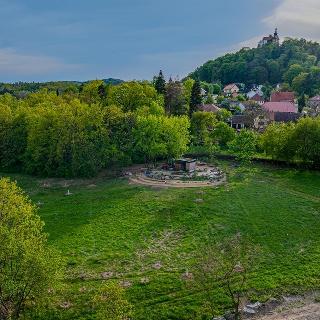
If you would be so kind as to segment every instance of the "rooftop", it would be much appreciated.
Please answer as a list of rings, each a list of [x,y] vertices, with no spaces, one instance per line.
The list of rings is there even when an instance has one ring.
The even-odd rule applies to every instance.
[[[204,104],[200,106],[199,105],[199,110],[202,111],[207,112],[211,112],[216,113],[220,111],[221,109],[217,106],[214,104]]]
[[[271,98],[270,101],[273,102],[294,102],[295,98],[295,96],[294,92],[274,92],[271,94]]]
[[[310,101],[320,101],[320,95],[317,95],[317,96],[310,98]]]
[[[293,113],[297,113],[297,108],[294,103],[290,102],[266,102],[263,106],[267,111],[272,112],[278,112]]]

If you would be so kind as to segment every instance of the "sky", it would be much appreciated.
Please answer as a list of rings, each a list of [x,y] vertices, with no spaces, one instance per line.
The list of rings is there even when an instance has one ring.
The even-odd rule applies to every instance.
[[[208,60],[239,49],[244,46],[255,47],[261,37],[274,32],[276,26],[279,30],[280,36],[303,37],[320,42],[320,0],[140,0],[0,0],[0,82],[67,80],[76,80],[80,81],[113,77],[125,80],[138,79],[150,79],[162,69],[167,77],[183,77]]]

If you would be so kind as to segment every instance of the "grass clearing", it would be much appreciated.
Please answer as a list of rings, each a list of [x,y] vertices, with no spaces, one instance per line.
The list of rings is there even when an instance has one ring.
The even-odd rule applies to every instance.
[[[127,288],[129,299],[135,306],[135,319],[194,319],[203,302],[203,296],[185,276],[194,260],[195,254],[210,234],[214,233],[215,241],[240,232],[261,247],[263,258],[251,278],[252,297],[266,297],[286,292],[295,292],[319,288],[320,281],[320,172],[280,169],[252,164],[250,171],[244,171],[234,168],[227,163],[222,163],[229,175],[228,185],[215,188],[189,189],[160,189],[131,185],[124,179],[101,179],[75,182],[68,186],[53,179],[48,187],[43,185],[43,180],[22,175],[10,175],[30,196],[33,201],[40,204],[39,213],[45,222],[50,244],[61,251],[68,264],[67,276],[60,303],[69,302],[68,308],[59,307],[38,319],[95,319],[88,303],[98,286],[104,281],[115,278]],[[68,197],[64,195],[68,188],[74,194]],[[218,299],[224,302],[224,298],[218,294]]]

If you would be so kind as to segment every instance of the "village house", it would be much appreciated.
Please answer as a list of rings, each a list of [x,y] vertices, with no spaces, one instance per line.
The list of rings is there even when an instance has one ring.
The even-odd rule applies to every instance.
[[[284,122],[284,123],[297,121],[301,116],[298,112],[298,108],[297,107],[294,103],[290,102],[265,102],[267,103],[263,104],[263,108],[267,111],[267,117],[269,121],[269,123],[276,122]]]
[[[223,91],[226,96],[231,97],[235,97],[239,94],[240,90],[240,88],[236,85],[238,84],[232,83],[234,84],[230,84],[224,87]]]
[[[233,115],[231,118],[229,123],[231,127],[238,131],[239,131],[242,129],[249,128],[253,125],[252,124],[248,116],[246,115],[241,114],[239,115]]]
[[[250,99],[257,94],[261,96],[263,96],[262,85],[258,85],[260,86],[255,86],[245,95],[249,98],[247,99]]]
[[[204,104],[200,106],[199,107],[199,111],[207,112],[218,113],[221,109],[217,106],[214,104]]]
[[[280,39],[278,33],[278,29],[276,28],[274,33],[272,36],[271,34],[268,36],[263,37],[263,38],[258,44],[258,46],[259,48],[264,46],[267,45],[271,44],[275,44],[279,45],[280,41]]]
[[[264,131],[270,123],[275,122],[294,122],[298,120],[301,116],[298,112],[297,108],[295,104],[291,102],[267,102],[262,105],[262,110],[254,115],[246,114],[246,113],[239,115],[233,115],[229,122],[230,126],[238,131],[245,128],[251,128],[256,130],[260,132]]]
[[[246,95],[249,101],[253,101],[261,105],[264,104],[265,101],[264,96],[262,89],[262,86],[257,86],[250,90]]]
[[[259,105],[263,105],[265,103],[265,99],[257,93],[248,100],[251,101],[258,103]]]

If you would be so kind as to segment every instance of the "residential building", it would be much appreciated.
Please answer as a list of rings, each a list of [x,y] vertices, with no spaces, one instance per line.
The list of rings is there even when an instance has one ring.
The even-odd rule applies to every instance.
[[[265,103],[265,99],[257,93],[248,100],[253,101],[261,105],[263,105]]]
[[[242,130],[240,129],[248,128],[252,126],[252,124],[248,116],[244,115],[233,115],[230,120],[230,122],[229,122],[231,127],[237,130]]]
[[[258,86],[256,86],[251,89],[246,95],[248,98],[249,99],[250,99],[256,95],[257,94],[262,97],[264,96],[262,89],[262,86],[260,85]]]
[[[224,87],[223,91],[225,95],[229,97],[233,96],[234,97],[238,95],[240,91],[240,88],[236,85],[238,84],[232,83],[234,84],[230,84]]]

